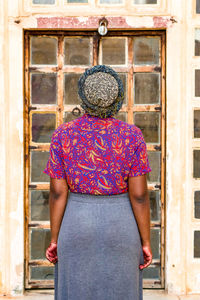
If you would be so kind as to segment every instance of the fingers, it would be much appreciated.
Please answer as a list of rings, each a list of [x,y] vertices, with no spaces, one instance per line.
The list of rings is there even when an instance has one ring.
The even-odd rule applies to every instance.
[[[50,243],[50,244],[46,251],[46,257],[50,262],[55,264],[58,260],[57,253],[57,244],[55,243]]]
[[[46,257],[50,262],[55,264],[56,263],[58,259],[57,255],[55,256],[54,256],[47,251],[46,252]]]
[[[54,264],[57,263],[58,259],[57,256],[52,258],[53,257],[49,257],[47,254],[46,257],[50,262]]]
[[[139,267],[141,270],[148,267],[152,262],[152,257],[148,257],[150,258],[144,260],[144,264],[141,264]]]
[[[144,246],[142,249],[143,249],[144,263],[139,265],[140,270],[141,270],[148,267],[152,262],[152,254],[151,247]]]
[[[139,267],[141,270],[148,267],[152,262],[152,260],[148,262],[139,266]]]

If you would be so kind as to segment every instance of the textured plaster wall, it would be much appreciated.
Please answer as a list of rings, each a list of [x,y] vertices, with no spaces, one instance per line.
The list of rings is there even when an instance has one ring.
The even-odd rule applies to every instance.
[[[193,155],[193,149],[200,149],[200,140],[195,140],[193,137],[193,112],[194,108],[200,109],[200,103],[199,98],[195,98],[194,92],[195,90],[195,84],[194,86],[195,79],[194,75],[195,69],[200,69],[200,57],[194,57],[194,44],[191,43],[195,38],[195,28],[200,28],[200,15],[195,15],[191,7],[192,0],[191,3],[187,3],[187,25],[186,29],[187,41],[186,40],[187,45],[185,53],[186,67],[187,71],[185,75],[186,77],[185,79],[187,83],[186,88],[187,99],[186,103],[187,117],[187,121],[189,125],[186,132],[187,144],[186,149],[188,158],[186,166],[186,191],[185,208],[187,213],[185,214],[186,218],[185,218],[187,227],[186,229],[188,233],[187,237],[186,254],[186,269],[189,271],[186,273],[187,291],[189,293],[193,293],[195,290],[200,292],[200,258],[193,258],[193,230],[200,230],[200,223],[199,219],[194,219],[194,206],[193,201],[194,195],[194,191],[200,189],[200,181],[192,178],[193,176],[193,163],[192,159]]]
[[[5,113],[6,109],[4,103],[4,67],[3,63],[4,57],[3,47],[4,37],[4,15],[3,4],[4,3],[0,2],[0,89],[1,93],[0,102],[1,107],[0,112],[0,146],[1,144],[0,151],[0,158],[1,156],[0,165],[1,172],[0,189],[0,200],[1,198],[0,205],[0,234],[1,238],[4,242],[4,243],[2,243],[0,259],[0,265],[3,266],[3,256],[5,251],[5,237],[4,231],[5,215],[6,210],[5,209],[6,190],[5,169]],[[4,268],[0,268],[0,284],[1,288],[5,282]]]
[[[14,9],[18,9],[17,1],[12,2],[12,7],[10,1],[0,1],[1,22],[0,37],[2,42],[0,50],[1,86],[1,119],[1,161],[2,166],[1,171],[1,191],[0,210],[1,218],[0,229],[1,233],[0,262],[1,267],[0,290],[2,294],[17,293],[22,291],[23,281],[23,261],[24,257],[23,252],[23,189],[23,76],[22,30],[13,24],[8,23],[8,16],[11,8],[14,15]]]
[[[126,29],[145,28],[153,29],[166,28],[167,32],[167,66],[166,88],[167,110],[166,118],[167,122],[166,138],[167,142],[166,173],[166,290],[170,293],[175,293],[179,294],[200,292],[200,261],[195,261],[191,266],[193,249],[192,240],[191,206],[192,202],[191,193],[191,183],[191,167],[190,144],[192,128],[191,111],[189,101],[191,97],[190,64],[190,45],[194,42],[190,34],[191,29],[188,14],[188,7],[192,5],[192,0],[170,0],[163,3],[156,13],[152,8],[145,11],[141,8],[133,10],[128,0],[125,8],[95,8],[93,4],[88,10],[79,5],[73,6],[64,11],[55,7],[51,9],[41,8],[31,8],[30,1],[0,1],[0,90],[1,94],[0,127],[1,136],[0,143],[1,158],[0,165],[1,169],[0,192],[0,232],[1,236],[0,259],[0,294],[15,294],[23,292],[24,235],[23,190],[23,29],[38,28],[60,28],[93,29],[98,27],[98,20],[103,14],[108,18],[110,28]]]
[[[167,98],[167,105],[166,124],[167,128],[166,141],[167,152],[166,163],[166,285],[169,293],[174,293],[181,294],[186,292],[186,282],[185,277],[186,273],[185,264],[186,264],[185,257],[186,249],[185,244],[187,241],[185,238],[187,234],[187,227],[185,221],[185,190],[186,186],[185,175],[185,168],[186,154],[183,150],[186,146],[186,142],[184,133],[187,125],[185,121],[186,112],[185,73],[185,30],[186,26],[185,19],[185,5],[186,1],[174,1],[171,10],[171,15],[175,14],[177,22],[172,27],[167,30],[167,50],[166,54],[167,62],[166,70],[167,78],[166,82]]]

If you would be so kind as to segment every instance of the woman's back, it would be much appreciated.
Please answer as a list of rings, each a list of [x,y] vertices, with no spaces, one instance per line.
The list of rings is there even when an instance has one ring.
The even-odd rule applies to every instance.
[[[83,116],[71,122],[60,125],[55,131],[52,137],[52,141],[50,151],[51,159],[48,164],[45,173],[54,178],[66,178],[70,191],[77,193],[96,194],[102,194],[107,195],[124,193],[128,191],[128,176],[140,176],[150,171],[150,169],[146,153],[146,146],[140,129],[133,125],[128,124],[113,117],[103,119],[86,113]]]
[[[46,252],[47,258],[55,264],[55,300],[106,300],[142,300],[142,269],[148,266],[152,260],[152,254],[150,244],[150,209],[146,178],[145,174],[151,170],[148,163],[146,145],[141,130],[135,126],[118,120],[113,117],[119,111],[122,106],[124,95],[123,85],[117,73],[109,67],[99,65],[86,70],[81,76],[78,83],[81,106],[85,112],[83,116],[73,121],[60,125],[53,134],[50,149],[50,157],[44,172],[50,175],[50,195],[49,199],[50,207],[51,243]]]

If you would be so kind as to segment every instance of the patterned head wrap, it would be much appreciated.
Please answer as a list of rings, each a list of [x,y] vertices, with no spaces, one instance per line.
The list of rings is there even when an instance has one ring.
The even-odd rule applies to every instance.
[[[78,93],[81,99],[81,106],[85,111],[91,115],[98,116],[102,118],[106,118],[111,116],[117,113],[121,109],[124,98],[124,94],[123,85],[121,80],[116,72],[111,68],[107,66],[103,65],[98,65],[86,70],[80,78],[78,82]]]

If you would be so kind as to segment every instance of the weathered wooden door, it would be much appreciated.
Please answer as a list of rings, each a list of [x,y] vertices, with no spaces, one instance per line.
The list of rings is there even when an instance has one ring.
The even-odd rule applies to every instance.
[[[24,104],[25,128],[25,233],[26,273],[25,288],[38,288],[53,287],[53,266],[45,258],[45,250],[48,246],[50,237],[49,224],[48,198],[49,194],[49,177],[42,172],[47,162],[51,135],[57,126],[64,122],[68,122],[77,117],[71,112],[76,106],[80,107],[77,91],[77,81],[80,75],[86,68],[99,64],[109,65],[118,72],[123,82],[125,90],[125,100],[122,108],[116,117],[129,123],[135,123],[142,131],[147,144],[149,158],[152,171],[148,177],[151,206],[151,238],[153,254],[153,262],[151,266],[144,270],[144,287],[164,288],[164,254],[165,182],[165,31],[141,31],[137,30],[124,32],[109,31],[106,37],[101,37],[95,32],[51,31],[39,32],[33,31],[25,32],[25,49],[24,53],[25,61],[25,100]]]

